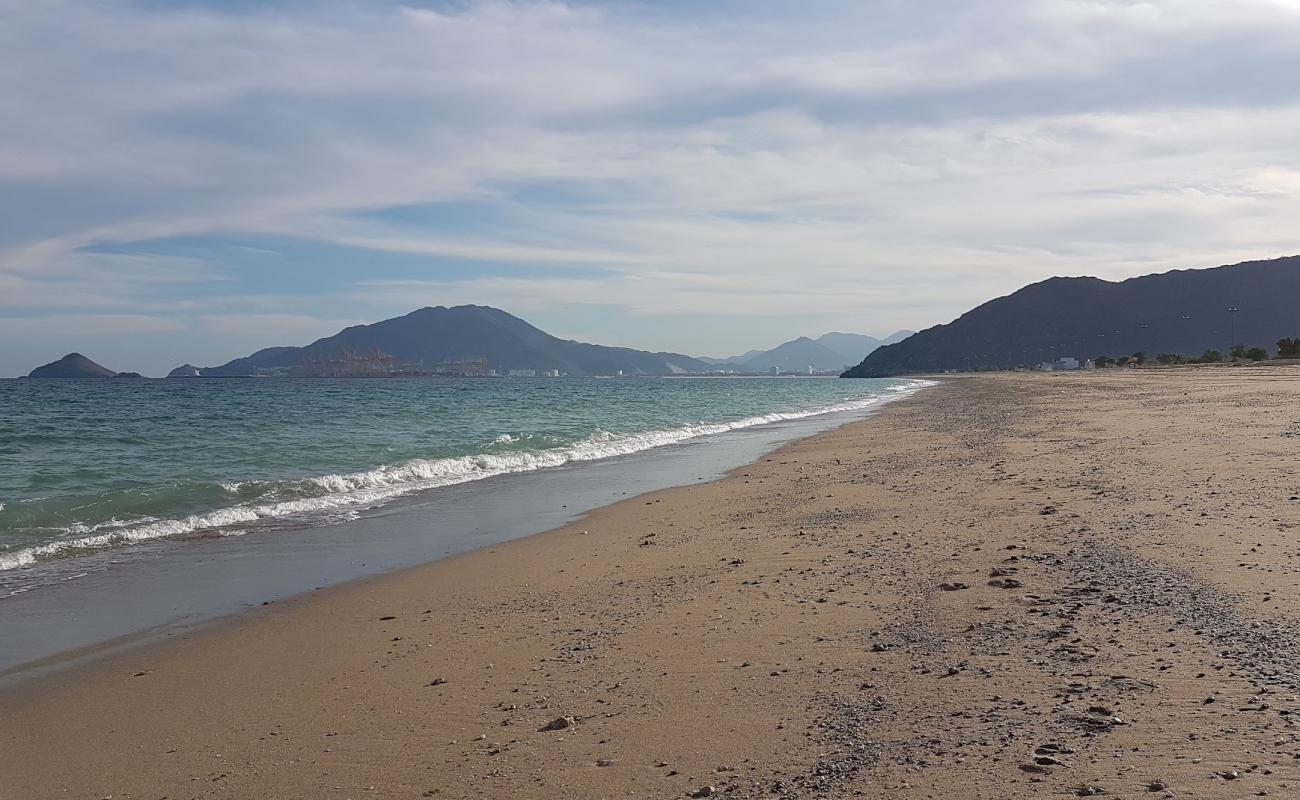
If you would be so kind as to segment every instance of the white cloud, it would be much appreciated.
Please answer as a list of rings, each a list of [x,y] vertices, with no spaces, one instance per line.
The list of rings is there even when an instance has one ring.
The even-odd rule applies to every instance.
[[[201,298],[203,309],[239,309],[238,293],[267,294],[258,285],[223,288],[221,263],[184,258],[105,254],[83,248],[171,237],[286,237],[462,263],[462,279],[402,280],[357,266],[357,316],[408,307],[412,286],[436,303],[458,298],[526,311],[571,303],[621,306],[647,318],[659,314],[855,313],[884,327],[926,326],[1027,282],[1058,273],[1120,277],[1166,268],[1215,264],[1298,251],[1300,103],[1300,3],[1072,0],[906,3],[746,3],[720,6],[471,2],[437,10],[389,4],[291,4],[254,10],[79,0],[0,4],[0,110],[6,146],[0,152],[0,310],[54,314],[77,308],[143,314]],[[450,230],[356,214],[424,203],[465,201],[495,210],[487,229]],[[268,300],[240,328],[274,336],[309,332],[320,317]],[[722,337],[701,350],[747,349]],[[559,189],[582,199],[563,203],[547,195]],[[643,346],[657,346],[649,324]]]
[[[345,327],[366,321],[355,319],[324,319],[313,315],[269,312],[253,313],[231,311],[218,314],[200,314],[191,318],[196,328],[206,333],[224,335],[246,335],[252,330],[258,334],[284,337],[272,340],[278,343],[302,343],[333,334]]]

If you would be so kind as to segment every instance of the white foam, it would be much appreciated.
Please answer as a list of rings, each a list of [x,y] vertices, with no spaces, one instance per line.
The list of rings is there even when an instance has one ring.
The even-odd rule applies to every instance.
[[[570,445],[540,450],[471,455],[440,459],[419,459],[366,471],[318,476],[298,484],[318,495],[274,502],[242,504],[177,519],[114,520],[94,526],[75,525],[66,530],[73,537],[0,554],[0,572],[79,552],[282,518],[372,507],[396,496],[513,473],[524,472],[635,453],[733,430],[833,413],[864,410],[910,394],[933,382],[913,379],[864,398],[801,411],[765,414],[722,423],[702,423],[622,435],[601,431]],[[222,484],[229,491],[240,484]]]
[[[36,562],[36,553],[33,552],[34,548],[26,548],[12,553],[0,554],[0,570],[6,570],[29,565]]]

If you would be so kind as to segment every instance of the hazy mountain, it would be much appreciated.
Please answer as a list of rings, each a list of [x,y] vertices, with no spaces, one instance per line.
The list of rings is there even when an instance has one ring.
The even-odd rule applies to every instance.
[[[817,343],[839,355],[843,364],[850,365],[858,363],[870,353],[883,344],[883,341],[867,335],[837,332],[831,332],[818,337]]]
[[[899,330],[882,339],[860,334],[835,332],[824,334],[815,341],[841,355],[846,366],[858,363],[880,346],[900,341],[912,335],[913,331]]]
[[[1199,354],[1211,347],[1226,351],[1232,343],[1272,348],[1278,338],[1300,335],[1300,255],[1292,257],[1198,270],[1180,270],[1114,282],[1088,277],[1054,278],[1024,287],[1008,296],[989,301],[948,324],[936,326],[877,350],[844,375],[848,377],[870,377],[957,369],[1006,368],[1069,356],[1081,358],[1137,352]]]
[[[805,371],[811,365],[820,371],[835,370],[860,362],[865,356],[881,345],[901,340],[911,335],[912,331],[898,331],[882,340],[868,335],[836,332],[825,334],[814,340],[804,336],[768,350],[752,350],[744,354],[727,358],[704,358],[698,359],[719,368],[748,372],[768,372],[775,366],[784,371]]]
[[[262,371],[291,369],[310,362],[325,362],[341,359],[350,354],[365,354],[379,351],[393,357],[394,364],[432,367],[442,362],[486,358],[491,367],[500,370],[555,370],[574,375],[611,375],[621,371],[629,375],[662,375],[708,371],[709,364],[677,353],[659,353],[561,340],[497,308],[469,306],[426,307],[401,317],[352,327],[303,347],[271,347],[218,367],[199,369],[203,376],[255,375]]]
[[[58,360],[33,369],[28,377],[33,379],[70,378],[112,378],[118,374],[108,369],[79,353],[70,353]]]
[[[807,337],[800,337],[762,353],[744,362],[740,365],[744,371],[755,372],[766,372],[775,367],[783,371],[804,372],[810,366],[822,371],[840,369],[846,362],[841,354]]]
[[[743,354],[737,356],[717,358],[715,357],[696,357],[701,361],[707,364],[718,366],[726,366],[737,367],[747,361],[760,355],[767,351],[759,350],[751,350]]]

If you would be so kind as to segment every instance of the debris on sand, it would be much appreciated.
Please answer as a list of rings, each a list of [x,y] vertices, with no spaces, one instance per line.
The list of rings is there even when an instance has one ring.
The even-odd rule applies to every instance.
[[[566,715],[557,718],[549,722],[538,729],[541,732],[555,731],[562,730],[572,727],[576,724],[576,720],[573,716]]]

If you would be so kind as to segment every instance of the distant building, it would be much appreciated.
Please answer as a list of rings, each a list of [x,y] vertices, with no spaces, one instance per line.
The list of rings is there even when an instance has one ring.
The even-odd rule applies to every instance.
[[[553,370],[549,370],[545,373],[546,377],[560,377],[561,374],[559,370],[555,369],[551,369]]]
[[[770,373],[771,375],[778,376],[781,374],[781,370],[779,366],[771,366]]]
[[[479,357],[474,359],[446,360],[440,362],[427,372],[429,374],[443,376],[455,376],[476,377],[487,376],[491,371],[486,357]]]
[[[335,358],[313,357],[306,358],[301,365],[290,370],[291,375],[305,377],[379,377],[393,374],[393,358],[385,352],[375,349],[367,353],[358,354],[347,350]]]
[[[531,369],[512,369],[507,372],[508,377],[536,377],[538,371]]]
[[[1081,363],[1074,357],[1062,357],[1050,362],[1043,362],[1032,369],[1043,371],[1069,371],[1081,369]]]

